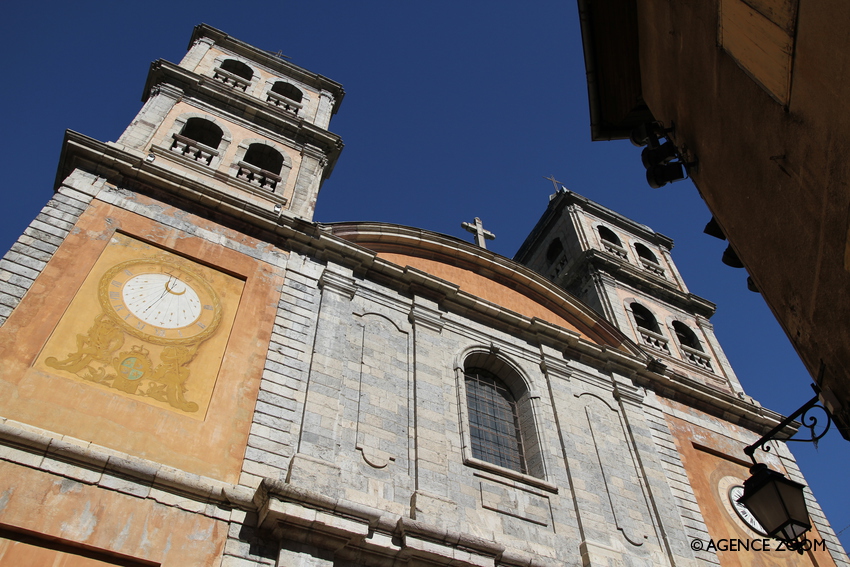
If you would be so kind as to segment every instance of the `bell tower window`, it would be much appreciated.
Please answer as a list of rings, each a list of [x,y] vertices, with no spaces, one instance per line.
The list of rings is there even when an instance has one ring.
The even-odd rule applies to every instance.
[[[259,143],[254,143],[249,146],[242,161],[237,162],[239,169],[237,177],[267,190],[274,192],[281,180],[280,174],[284,163],[284,157],[275,149],[267,145]]]
[[[219,154],[218,148],[223,136],[222,129],[209,120],[194,117],[187,120],[180,134],[174,134],[171,150],[193,160],[210,165],[213,158]]]
[[[686,325],[679,321],[673,321],[672,325],[681,348],[682,353],[685,360],[697,366],[713,372],[710,358],[704,354],[704,351],[695,333]]]
[[[562,253],[564,249],[560,239],[556,237],[549,245],[547,249],[546,256],[547,261],[550,265],[554,264],[556,260],[558,260]]]
[[[601,225],[597,229],[603,246],[606,251],[624,259],[628,259],[628,256],[625,250],[623,249],[622,244],[618,236],[610,229]]]
[[[635,249],[637,253],[640,258],[658,265],[658,261],[656,257],[650,249],[644,245],[640,243],[635,243]]]
[[[668,354],[670,353],[667,339],[662,336],[657,320],[650,310],[638,303],[632,303],[630,306],[641,342],[652,347],[663,351]]]
[[[247,65],[237,60],[231,59],[227,59],[214,69],[214,78],[219,80],[226,85],[245,91],[253,78],[253,70]]]
[[[290,83],[283,81],[277,81],[268,92],[267,97],[267,101],[278,107],[298,115],[298,113],[302,107],[303,94],[302,91]]]
[[[648,247],[640,243],[635,243],[634,247],[640,260],[642,267],[648,271],[660,276],[664,276],[664,270],[660,265],[656,256]]]

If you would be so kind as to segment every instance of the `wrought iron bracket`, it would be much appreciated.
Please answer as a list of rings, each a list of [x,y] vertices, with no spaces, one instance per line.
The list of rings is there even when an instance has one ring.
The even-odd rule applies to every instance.
[[[831,426],[832,420],[828,411],[820,402],[819,394],[821,390],[815,385],[811,385],[815,392],[815,396],[753,444],[744,448],[744,452],[756,463],[754,453],[759,448],[768,453],[771,448],[766,444],[775,438],[774,436],[797,418],[801,417],[801,425],[809,430],[809,438],[789,439],[781,439],[786,442],[810,442],[816,444],[827,433]],[[808,412],[813,409],[818,409],[824,412],[826,419],[826,424],[819,434],[816,430],[819,422],[816,416],[809,416]]]

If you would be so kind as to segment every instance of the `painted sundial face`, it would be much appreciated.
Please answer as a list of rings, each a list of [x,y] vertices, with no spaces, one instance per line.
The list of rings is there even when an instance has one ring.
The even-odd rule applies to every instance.
[[[737,485],[730,488],[728,493],[728,497],[732,507],[743,522],[757,533],[761,535],[767,535],[764,529],[748,509],[737,500],[744,495],[744,490],[743,486]]]
[[[213,332],[221,317],[221,307],[216,293],[201,275],[190,269],[173,263],[149,259],[142,259],[124,262],[110,269],[101,280],[100,301],[107,313],[127,331],[136,336],[158,344],[187,343],[203,340]]]
[[[197,320],[203,308],[197,291],[188,283],[182,280],[175,273],[144,273],[130,278],[123,286],[122,293],[124,303],[129,311],[142,322],[164,329],[175,329],[188,326]]]

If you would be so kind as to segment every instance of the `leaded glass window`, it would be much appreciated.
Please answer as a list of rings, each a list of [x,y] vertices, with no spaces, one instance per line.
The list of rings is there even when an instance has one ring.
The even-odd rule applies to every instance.
[[[477,459],[522,473],[527,473],[523,450],[522,437],[516,400],[506,386],[494,374],[482,369],[472,368],[465,371],[465,378],[472,456]]]

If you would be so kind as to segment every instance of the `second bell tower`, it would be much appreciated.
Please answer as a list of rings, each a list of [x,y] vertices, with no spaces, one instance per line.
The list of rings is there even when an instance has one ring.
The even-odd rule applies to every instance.
[[[560,190],[552,195],[546,211],[513,258],[545,276],[597,310],[654,358],[678,374],[711,386],[738,393],[743,392],[739,382],[715,336],[709,318],[714,314],[715,304],[689,292],[670,255],[674,243],[671,239],[561,186]]]

